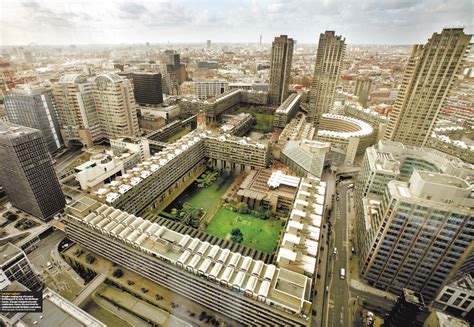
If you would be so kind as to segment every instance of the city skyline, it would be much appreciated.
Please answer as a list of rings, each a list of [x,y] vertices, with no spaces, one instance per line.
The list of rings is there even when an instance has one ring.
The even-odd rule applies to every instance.
[[[474,54],[471,41],[474,33],[474,0],[100,0],[2,0],[0,8],[0,242],[0,325],[49,327],[67,324],[78,326],[211,326],[400,327],[467,327],[474,319]],[[13,302],[8,297],[17,294],[28,296],[28,301]]]
[[[86,44],[175,43],[205,43],[209,38],[213,43],[226,42],[258,42],[261,34],[265,44],[270,43],[275,34],[288,34],[300,43],[316,43],[320,30],[333,30],[345,36],[348,44],[372,44],[405,45],[424,42],[432,32],[448,26],[464,27],[467,34],[474,32],[474,24],[471,18],[473,4],[469,1],[411,1],[399,0],[379,2],[371,1],[243,1],[204,1],[200,2],[186,1],[173,2],[159,1],[143,2],[139,1],[127,2],[105,1],[98,3],[88,1],[58,3],[50,1],[7,1],[2,4],[0,46],[11,45],[23,45],[32,43],[48,45]]]

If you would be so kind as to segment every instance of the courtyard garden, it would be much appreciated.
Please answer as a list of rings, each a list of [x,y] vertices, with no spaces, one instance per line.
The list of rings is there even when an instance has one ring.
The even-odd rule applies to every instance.
[[[212,215],[218,210],[221,205],[221,199],[234,180],[235,176],[225,172],[220,172],[207,170],[176,199],[165,209],[162,215],[170,219],[180,221],[185,224],[193,227],[197,229],[201,220],[205,215]]]
[[[268,253],[272,253],[275,249],[278,241],[280,232],[284,225],[284,221],[279,219],[272,218],[266,219],[258,218],[251,214],[244,214],[222,207],[217,212],[207,227],[206,232],[212,235],[233,241],[257,250]]]
[[[252,125],[252,130],[260,131],[265,133],[273,131],[273,114],[262,112],[264,111],[257,111],[260,109],[256,108],[239,108],[236,113],[248,113],[252,115],[255,119],[255,122],[253,126]]]

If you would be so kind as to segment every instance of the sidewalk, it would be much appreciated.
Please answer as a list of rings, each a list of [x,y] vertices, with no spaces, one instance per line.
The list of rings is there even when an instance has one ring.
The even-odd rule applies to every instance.
[[[72,278],[79,286],[84,287],[85,283],[85,282],[77,273],[64,259],[61,255],[58,250],[58,246],[60,242],[58,242],[53,248],[51,251],[50,255],[53,261],[57,262],[59,266],[61,266],[62,270],[67,272]]]
[[[333,243],[334,239],[334,229],[331,233],[332,235],[328,234],[327,223],[327,218],[325,214],[323,218],[323,223],[326,227],[321,227],[321,231],[320,246],[324,247],[324,250],[319,252],[318,259],[321,259],[321,263],[318,263],[317,272],[320,276],[320,280],[316,278],[315,289],[317,293],[314,302],[313,307],[316,311],[316,316],[312,320],[312,325],[321,326],[324,319],[324,325],[327,325],[327,321],[325,315],[326,314],[325,309],[328,305],[329,297],[326,293],[327,279],[327,272],[331,270],[331,264],[328,255],[331,244],[326,244],[328,237]],[[323,181],[327,182],[327,186],[325,202],[325,208],[332,207],[333,194],[335,193],[335,179],[333,174],[324,174],[322,178]],[[332,210],[331,215],[331,219],[334,223],[336,210]]]
[[[373,295],[381,297],[385,297],[390,300],[395,301],[397,300],[397,296],[391,293],[380,290],[365,284],[359,281],[352,279],[350,279],[350,287]]]

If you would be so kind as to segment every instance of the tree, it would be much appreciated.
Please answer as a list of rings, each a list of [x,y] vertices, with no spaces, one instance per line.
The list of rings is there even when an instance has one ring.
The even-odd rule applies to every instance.
[[[261,219],[265,220],[271,218],[273,214],[272,213],[271,211],[266,208],[262,206],[260,206],[256,208],[256,216]]]
[[[4,218],[5,216],[5,218],[10,215],[14,213],[10,211],[6,211],[3,215]]]
[[[86,261],[88,264],[92,264],[94,263],[96,259],[93,255],[89,254],[86,257]]]
[[[6,217],[7,220],[11,222],[16,221],[18,219],[18,215],[15,214],[10,212]]]
[[[124,274],[122,270],[121,269],[117,269],[113,272],[113,276],[116,278],[121,278],[123,275]]]
[[[207,171],[201,175],[196,181],[198,183],[198,187],[200,188],[207,187],[213,184],[214,180],[215,181],[218,174],[218,172]]]
[[[200,214],[192,214],[189,221],[188,225],[194,228],[198,228],[200,223],[201,216],[199,211],[197,212]]]
[[[243,234],[239,228],[233,228],[231,232],[231,239],[233,242],[240,243],[243,241]]]
[[[249,211],[248,204],[244,202],[239,202],[237,205],[237,211],[242,214],[246,214],[250,212]]]

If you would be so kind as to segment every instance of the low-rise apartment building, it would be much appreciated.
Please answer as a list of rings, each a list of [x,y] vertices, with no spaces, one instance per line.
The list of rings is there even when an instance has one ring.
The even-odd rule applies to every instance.
[[[224,313],[233,319],[247,325],[310,325],[313,292],[311,279],[302,274],[264,263],[242,255],[176,232],[159,225],[98,202],[90,198],[84,197],[68,207],[65,221],[67,234],[70,239],[111,261],[123,266],[133,272],[214,310]]]

